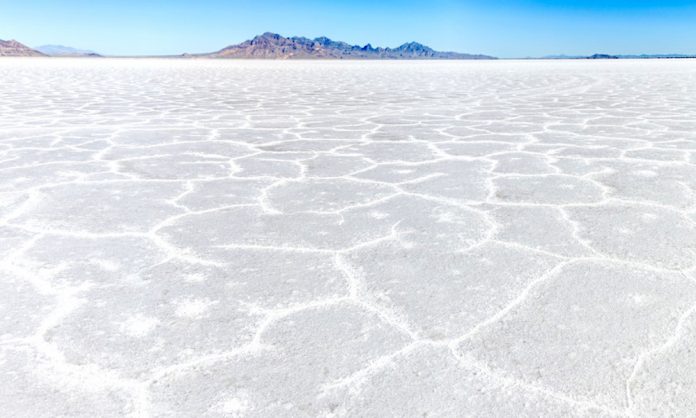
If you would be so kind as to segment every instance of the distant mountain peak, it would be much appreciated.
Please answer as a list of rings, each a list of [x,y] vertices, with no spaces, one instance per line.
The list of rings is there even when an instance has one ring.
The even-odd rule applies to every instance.
[[[407,54],[417,56],[421,56],[428,57],[433,56],[438,54],[438,52],[433,50],[433,49],[417,42],[409,42],[401,45],[394,50],[403,54]]]
[[[331,44],[333,41],[329,38],[325,36],[321,36],[314,39],[314,41],[324,44]]]
[[[286,37],[276,33],[266,32],[241,43],[228,46],[214,53],[197,55],[218,58],[245,58],[268,59],[495,59],[489,56],[436,51],[431,48],[416,42],[407,42],[396,48],[390,48],[374,47],[369,43],[363,46],[353,45],[340,41],[335,41],[325,36],[312,39],[297,36],[291,37]]]
[[[72,47],[60,45],[43,45],[35,48],[37,50],[49,56],[78,57],[95,57],[101,56],[93,51],[78,49]]]
[[[420,43],[412,41],[413,42],[408,42],[403,44],[396,49],[412,49],[416,50],[419,49],[423,49],[432,50],[432,49]]]
[[[591,56],[587,58],[590,59],[619,59],[619,57],[614,55],[607,54],[601,53],[596,53]]]

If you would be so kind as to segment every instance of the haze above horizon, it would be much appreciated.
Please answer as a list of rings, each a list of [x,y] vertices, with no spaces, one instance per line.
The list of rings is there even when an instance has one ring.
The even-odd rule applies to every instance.
[[[555,54],[588,55],[599,52],[617,54],[665,53],[696,53],[696,1],[672,0],[608,0],[554,1],[550,0],[398,1],[369,2],[364,0],[338,1],[297,0],[291,3],[272,0],[262,2],[203,0],[195,3],[183,0],[126,0],[119,2],[69,0],[58,3],[47,0],[0,3],[0,39],[15,39],[27,45],[61,44],[111,55],[155,55],[210,52],[268,31],[288,36],[326,37],[361,45],[367,44],[394,47],[409,41],[417,41],[438,50],[488,54],[505,58],[539,56]]]

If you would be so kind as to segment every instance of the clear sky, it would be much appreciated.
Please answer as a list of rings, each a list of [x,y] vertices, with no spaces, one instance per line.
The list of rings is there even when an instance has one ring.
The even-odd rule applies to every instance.
[[[408,41],[418,41],[439,50],[490,54],[502,57],[544,56],[549,54],[636,53],[696,53],[696,0],[444,0],[422,1],[336,0],[330,1],[308,0],[243,0],[235,1],[213,0],[59,0],[0,0],[0,39],[15,39],[28,45],[59,44],[96,51],[103,54],[118,55],[177,54],[185,52],[210,52],[266,31],[309,37],[325,36],[355,44],[371,43],[375,46],[396,46]]]

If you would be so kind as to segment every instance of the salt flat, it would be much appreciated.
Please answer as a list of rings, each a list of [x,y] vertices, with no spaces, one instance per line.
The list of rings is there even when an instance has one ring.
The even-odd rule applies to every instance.
[[[79,59],[2,59],[0,67],[0,411],[12,417],[389,416],[579,416],[692,417],[696,405],[696,61],[299,62]]]

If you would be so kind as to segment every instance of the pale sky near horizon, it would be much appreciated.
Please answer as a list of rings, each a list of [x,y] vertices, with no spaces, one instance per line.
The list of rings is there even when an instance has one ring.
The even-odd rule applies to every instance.
[[[288,1],[156,0],[91,1],[83,0],[34,0],[16,1],[0,0],[0,39],[14,39],[33,47],[46,44],[60,44],[111,55],[150,55],[213,51],[267,31],[276,32],[286,36],[328,37],[353,44],[394,47],[409,41],[417,41],[439,50],[489,54],[501,57],[527,57],[554,54],[585,55],[595,53],[629,54],[650,53],[696,53],[696,0],[557,0],[473,0],[395,1],[337,0],[333,1],[301,0]]]

